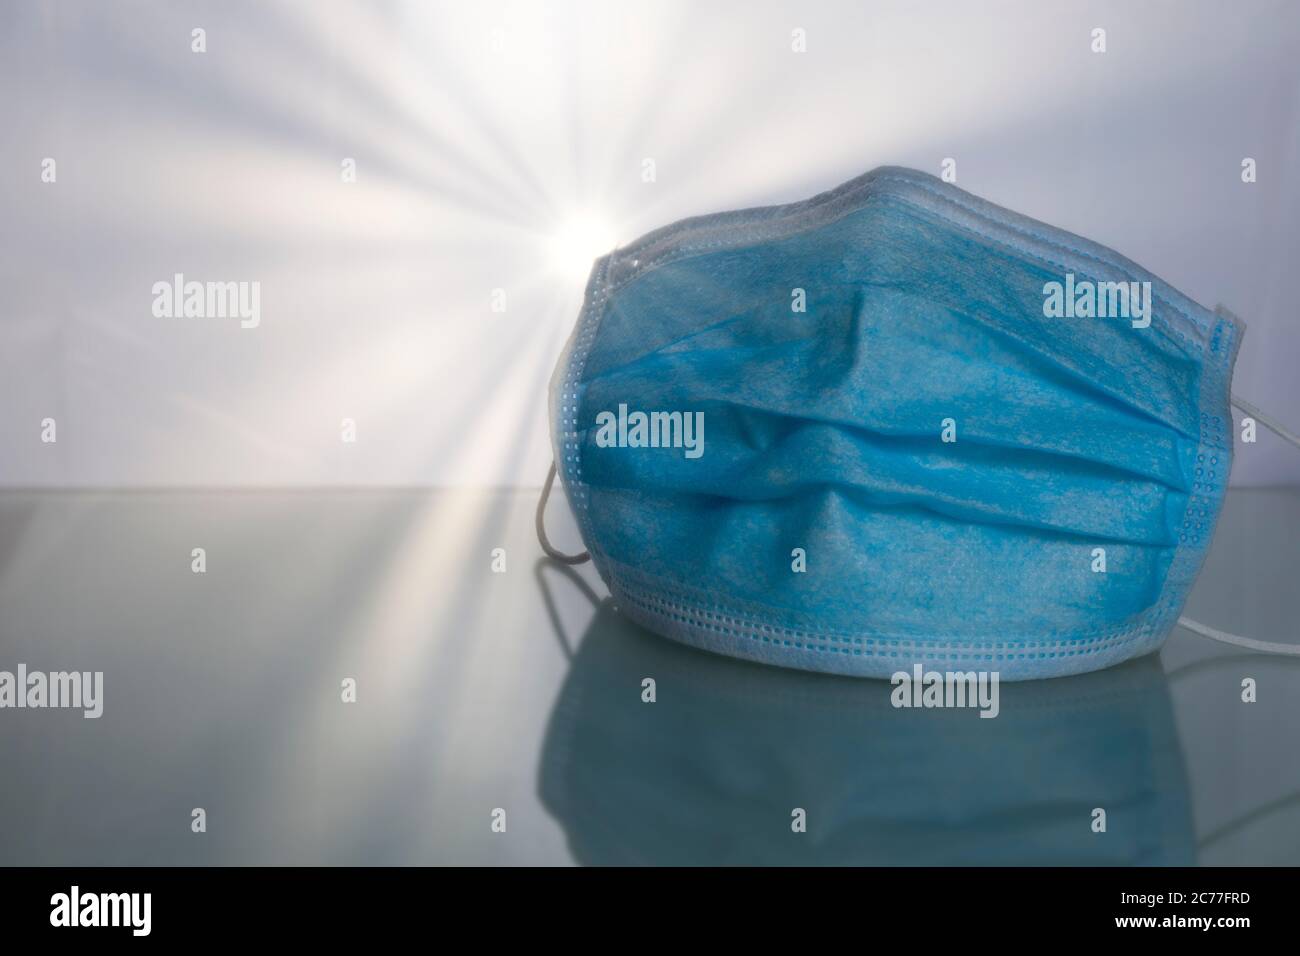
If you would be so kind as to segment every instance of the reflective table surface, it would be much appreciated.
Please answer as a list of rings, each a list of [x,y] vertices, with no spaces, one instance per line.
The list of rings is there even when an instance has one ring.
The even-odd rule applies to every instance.
[[[103,671],[103,717],[85,720],[79,710],[0,710],[0,864],[1206,864],[1300,864],[1300,660],[1242,652],[1175,629],[1159,654],[1088,676],[1001,686],[1001,716],[981,721],[974,712],[893,710],[887,683],[796,673],[705,655],[654,636],[621,617],[589,565],[572,569],[541,558],[532,527],[537,489],[528,490],[57,492],[0,492],[0,669]],[[1207,625],[1268,640],[1300,642],[1293,596],[1300,553],[1300,490],[1232,490],[1209,557],[1185,613]],[[560,504],[550,511],[563,545],[577,542]],[[807,833],[791,832],[793,809],[806,811]],[[1257,701],[1242,702],[1242,679],[1255,680]],[[1091,829],[1096,807],[1107,811],[1106,833]],[[656,702],[641,701],[645,677],[655,679]],[[205,810],[206,832],[192,831],[193,810]],[[206,571],[193,572],[193,549],[204,548]],[[343,702],[345,680],[355,680],[356,702]]]

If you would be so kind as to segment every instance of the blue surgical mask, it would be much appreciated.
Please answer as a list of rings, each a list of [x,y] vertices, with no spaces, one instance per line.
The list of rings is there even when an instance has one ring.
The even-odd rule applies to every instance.
[[[1107,248],[993,205],[923,173],[884,167],[802,203],[694,218],[659,230],[595,262],[579,319],[551,382],[550,406],[556,466],[588,552],[622,613],[655,632],[709,651],[800,669],[885,678],[912,668],[995,671],[1006,681],[1093,671],[1156,650],[1174,626],[1212,538],[1231,467],[1230,380],[1243,328],[1229,313],[1208,311],[1134,263]]]

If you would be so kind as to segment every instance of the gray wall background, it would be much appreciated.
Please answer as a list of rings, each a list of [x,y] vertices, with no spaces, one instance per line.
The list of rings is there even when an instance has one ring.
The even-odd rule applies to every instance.
[[[803,198],[881,163],[937,171],[944,156],[957,159],[960,187],[1119,249],[1206,305],[1225,302],[1249,323],[1234,390],[1300,428],[1300,330],[1291,289],[1300,257],[1300,4],[1286,2],[1070,3],[735,3],[4,3],[0,14],[0,486],[538,485],[550,458],[544,411],[546,380],[577,312],[584,257],[685,215]],[[261,282],[261,327],[243,331],[235,320],[154,318],[151,285],[179,271],[191,279]],[[1300,481],[1300,454],[1267,434],[1239,451],[1233,483],[1263,485]],[[58,420],[58,444],[40,443],[42,418]],[[356,444],[339,441],[341,418],[357,420]],[[1090,52],[1092,28],[1106,28],[1108,52]],[[1258,183],[1241,183],[1240,161],[1257,160]],[[341,183],[342,158],[356,158],[357,183]],[[807,53],[791,53],[792,29],[807,30]],[[43,158],[57,160],[57,183],[41,183]],[[207,53],[191,52],[193,28],[206,29]],[[641,182],[643,158],[656,160],[657,182]],[[494,288],[507,290],[507,312],[490,310]]]

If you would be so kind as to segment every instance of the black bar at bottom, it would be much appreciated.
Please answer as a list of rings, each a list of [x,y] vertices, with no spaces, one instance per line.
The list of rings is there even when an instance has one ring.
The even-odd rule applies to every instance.
[[[149,938],[173,942],[252,941],[283,935],[301,941],[404,939],[412,932],[473,926],[493,936],[512,928],[531,934],[590,932],[598,921],[626,919],[630,933],[660,933],[678,924],[698,937],[703,926],[743,937],[748,929],[762,934],[776,921],[798,926],[843,924],[864,931],[922,932],[928,940],[969,939],[971,930],[993,931],[1001,938],[1040,938],[1045,931],[1070,939],[1098,935],[1198,934],[1229,943],[1241,932],[1287,929],[1295,911],[1295,869],[820,869],[636,870],[387,868],[0,868],[0,920],[6,941],[34,936],[74,938],[81,943]]]

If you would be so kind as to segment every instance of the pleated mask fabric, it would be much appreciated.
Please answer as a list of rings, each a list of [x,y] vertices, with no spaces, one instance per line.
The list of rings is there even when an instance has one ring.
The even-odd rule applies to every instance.
[[[1003,680],[1051,677],[1099,669],[1158,649],[1174,624],[1211,541],[1231,465],[1229,385],[1242,328],[1231,316],[1214,314],[1111,249],[996,206],[927,174],[883,167],[804,202],[693,218],[659,230],[595,262],[578,321],[551,381],[550,411],[556,467],[591,558],[622,612],[654,632],[709,651],[806,670],[885,678],[912,667],[997,671]],[[1073,308],[1076,291],[1120,288],[1133,291],[1129,314],[1104,316]]]

